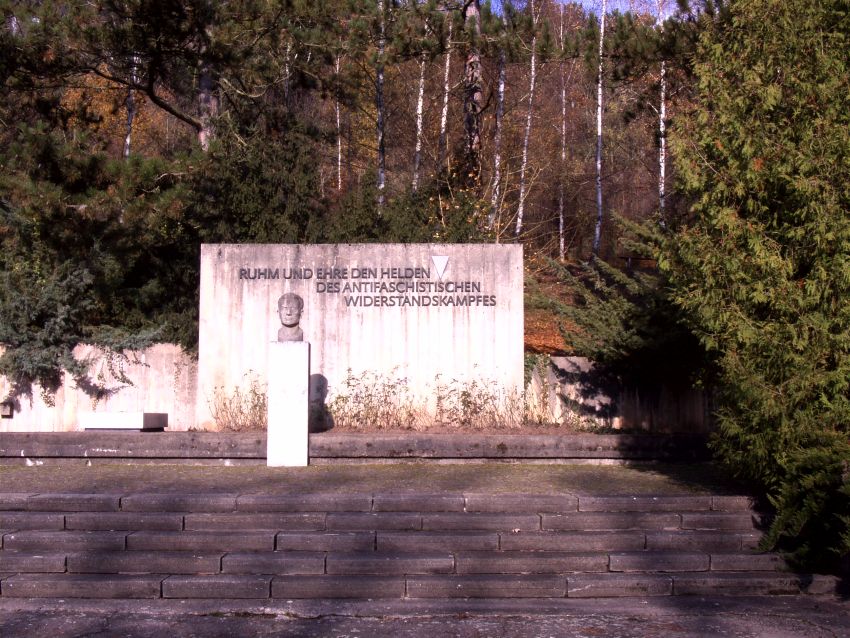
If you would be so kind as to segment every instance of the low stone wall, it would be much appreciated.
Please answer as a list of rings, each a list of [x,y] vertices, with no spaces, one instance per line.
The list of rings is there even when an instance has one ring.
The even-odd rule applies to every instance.
[[[546,364],[534,367],[527,391],[527,402],[534,417],[540,421],[559,423],[574,429],[589,429],[602,428],[638,430],[655,433],[707,433],[712,430],[711,407],[706,393],[685,384],[675,386],[673,382],[653,389],[630,387],[604,376],[593,362],[583,357],[551,357]]]
[[[644,462],[648,461],[695,462],[707,460],[706,438],[695,434],[674,436],[569,434],[563,435],[472,434],[433,434],[410,432],[363,434],[325,432],[310,435],[309,446],[310,464],[409,462],[468,462],[499,461],[507,462],[608,463]],[[159,433],[90,431],[54,433],[9,433],[0,438],[0,465],[152,463],[182,463],[198,465],[266,465],[266,433],[168,432]]]
[[[168,429],[174,431],[186,430],[194,426],[197,388],[197,362],[175,344],[158,344],[143,351],[119,358],[92,346],[78,346],[73,353],[78,360],[89,360],[89,377],[104,389],[95,396],[83,390],[67,374],[62,386],[53,398],[52,405],[47,403],[36,388],[33,397],[20,397],[11,418],[0,418],[0,432],[57,432],[80,430],[79,414],[90,412],[155,412],[168,414]],[[0,397],[6,397],[9,387],[9,381],[0,376]]]
[[[90,346],[81,346],[74,352],[79,359],[90,359],[90,376],[105,388],[101,397],[94,398],[81,389],[69,377],[56,395],[54,405],[48,405],[36,391],[34,398],[21,398],[12,418],[0,418],[0,432],[59,432],[80,430],[79,415],[88,412],[163,412],[169,415],[168,431],[184,431],[196,427],[196,410],[199,402],[208,403],[213,397],[200,396],[197,389],[198,362],[173,344],[159,344],[139,353],[121,359]],[[610,383],[587,359],[579,357],[551,357],[545,364],[534,368],[527,391],[527,401],[533,417],[541,421],[562,424],[571,430],[601,428],[637,430],[653,433],[705,433],[711,430],[710,410],[703,392],[689,388],[661,387],[654,392]],[[9,383],[0,376],[0,397],[5,396]]]

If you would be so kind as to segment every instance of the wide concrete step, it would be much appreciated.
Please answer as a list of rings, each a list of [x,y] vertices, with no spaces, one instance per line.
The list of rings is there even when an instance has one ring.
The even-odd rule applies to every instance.
[[[781,557],[756,551],[762,533],[748,498],[735,496],[609,496],[462,493],[454,494],[390,493],[368,494],[325,492],[293,495],[245,494],[0,494],[0,597],[235,598],[310,598],[605,597],[612,596],[825,593],[836,587],[835,579],[790,573]]]
[[[180,575],[176,574],[0,574],[0,596],[11,598],[214,598],[218,599],[375,598],[595,598],[641,596],[714,595],[762,595],[827,594],[835,591],[835,578],[766,572],[699,573],[658,573],[622,574],[602,573],[496,575],[413,574],[384,576],[368,575],[300,575],[288,576],[225,574]]]

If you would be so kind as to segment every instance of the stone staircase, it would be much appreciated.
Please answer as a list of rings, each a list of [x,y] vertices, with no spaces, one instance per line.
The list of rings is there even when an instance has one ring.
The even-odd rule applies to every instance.
[[[305,494],[28,494],[0,493],[0,598],[328,599],[573,598],[703,595],[831,594],[836,588],[836,578],[791,573],[778,555],[756,552],[760,536],[749,498],[737,496],[606,496],[507,494],[340,493],[320,492]]]

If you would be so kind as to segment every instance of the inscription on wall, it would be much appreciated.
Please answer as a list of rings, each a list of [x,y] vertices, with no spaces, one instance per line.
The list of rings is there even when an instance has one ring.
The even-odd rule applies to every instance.
[[[497,296],[483,287],[480,280],[459,279],[442,281],[449,261],[447,257],[435,256],[433,266],[367,266],[335,267],[292,265],[281,267],[256,266],[239,267],[238,280],[249,282],[296,280],[308,281],[314,293],[341,296],[346,307],[452,307],[497,306]],[[432,280],[432,273],[437,276],[437,280]]]

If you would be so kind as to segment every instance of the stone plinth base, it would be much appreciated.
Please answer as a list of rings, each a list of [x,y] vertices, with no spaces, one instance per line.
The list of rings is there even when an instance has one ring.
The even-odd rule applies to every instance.
[[[267,466],[274,467],[289,467],[306,466],[308,462],[309,379],[310,373],[310,344],[306,342],[273,342],[269,344]]]

